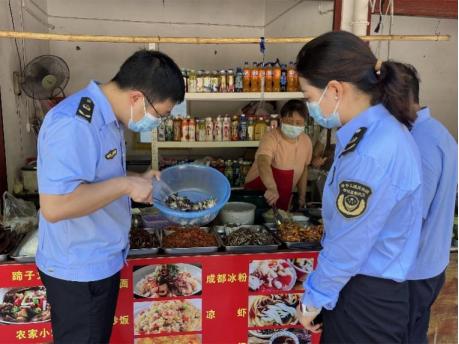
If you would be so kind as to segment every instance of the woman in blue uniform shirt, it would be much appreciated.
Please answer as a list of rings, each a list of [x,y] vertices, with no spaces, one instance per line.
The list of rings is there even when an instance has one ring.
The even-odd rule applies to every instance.
[[[421,196],[421,166],[418,150],[408,129],[417,116],[408,102],[410,89],[394,63],[378,61],[366,43],[353,34],[345,32],[329,32],[304,45],[297,58],[297,68],[310,115],[321,125],[327,128],[342,127],[338,130],[334,163],[328,175],[323,196],[323,215],[325,234],[317,268],[304,283],[305,292],[297,313],[301,323],[310,330],[320,331],[320,324],[314,324],[315,317],[322,311],[323,322],[322,343],[399,343],[403,341],[409,317],[409,290],[406,280],[409,269],[415,259],[419,241],[422,215]]]

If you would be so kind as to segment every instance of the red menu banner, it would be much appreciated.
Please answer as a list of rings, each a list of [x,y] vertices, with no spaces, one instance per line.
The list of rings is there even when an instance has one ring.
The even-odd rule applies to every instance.
[[[152,258],[129,259],[121,274],[119,298],[113,324],[111,343],[159,344],[281,344],[285,343],[300,344],[319,343],[319,336],[309,333],[299,324],[295,314],[295,310],[303,294],[303,281],[317,264],[317,252],[298,251],[263,254],[238,254],[179,256],[160,256]],[[45,288],[41,284],[35,264],[2,264],[0,268],[0,343],[52,343],[52,334],[50,320],[50,306],[46,300]],[[30,299],[35,300],[31,307]]]

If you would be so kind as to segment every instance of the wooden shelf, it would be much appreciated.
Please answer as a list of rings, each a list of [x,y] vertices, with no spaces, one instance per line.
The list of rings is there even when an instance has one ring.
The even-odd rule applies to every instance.
[[[243,92],[241,93],[186,93],[185,100],[194,101],[239,101],[260,100],[262,97],[262,93],[258,92]],[[304,98],[303,92],[264,92],[264,100],[281,100],[296,99],[300,99]]]
[[[162,148],[177,149],[206,148],[255,148],[259,146],[259,141],[221,141],[216,142],[156,142],[152,143],[159,149]]]

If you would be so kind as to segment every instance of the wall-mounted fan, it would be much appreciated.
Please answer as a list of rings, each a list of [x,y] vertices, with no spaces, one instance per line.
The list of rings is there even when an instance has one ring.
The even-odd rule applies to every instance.
[[[64,90],[69,80],[69,69],[67,63],[60,57],[52,55],[43,55],[35,58],[26,65],[19,79],[19,83],[22,91],[30,97],[36,100],[42,100],[51,99],[61,94],[64,95]]]

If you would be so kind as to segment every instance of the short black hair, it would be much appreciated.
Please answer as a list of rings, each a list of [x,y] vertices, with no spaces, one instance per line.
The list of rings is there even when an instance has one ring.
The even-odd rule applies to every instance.
[[[130,89],[137,90],[143,93],[147,99],[149,103],[160,102],[170,100],[176,103],[180,103],[184,100],[185,88],[183,77],[180,69],[173,59],[163,53],[156,51],[143,49],[136,52],[132,55],[123,63],[118,72],[112,80],[123,90]]]
[[[281,118],[289,117],[293,115],[294,112],[297,112],[302,118],[306,119],[308,112],[305,102],[297,99],[292,99],[285,103],[280,112]]]

